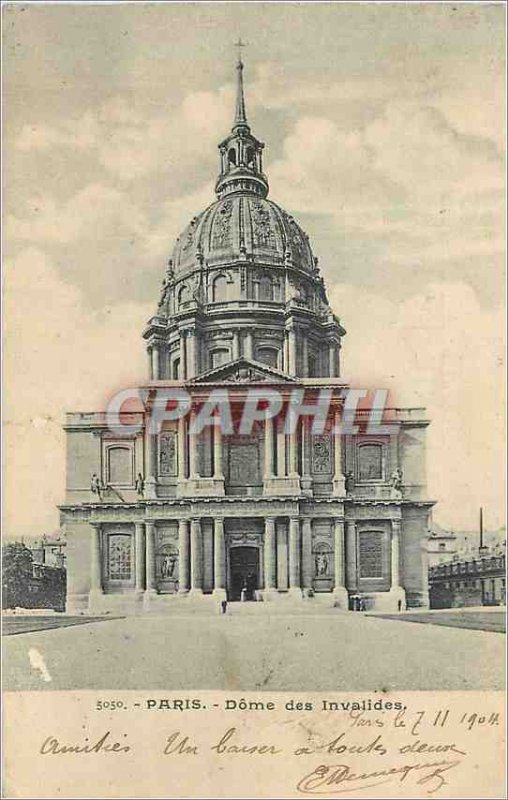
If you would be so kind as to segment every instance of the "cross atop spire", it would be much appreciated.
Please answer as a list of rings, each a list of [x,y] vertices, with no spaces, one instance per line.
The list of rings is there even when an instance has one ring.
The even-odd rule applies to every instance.
[[[241,63],[242,59],[241,58],[241,49],[245,47],[246,47],[246,43],[244,43],[240,38],[234,43],[238,50],[238,63]]]
[[[248,127],[245,104],[243,81],[243,63],[241,57],[241,49],[247,45],[239,38],[235,45],[238,49],[237,74],[237,88],[236,99],[235,116],[233,128],[234,130],[238,127]]]

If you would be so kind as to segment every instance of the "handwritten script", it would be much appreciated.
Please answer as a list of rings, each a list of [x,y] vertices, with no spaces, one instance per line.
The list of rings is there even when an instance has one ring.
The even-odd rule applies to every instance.
[[[107,764],[116,776],[135,773],[137,764],[146,775],[146,764],[162,783],[170,778],[176,792],[190,797],[214,793],[223,796],[240,790],[247,773],[254,796],[265,797],[281,794],[295,798],[307,796],[352,796],[445,797],[473,786],[475,781],[496,771],[496,748],[502,726],[501,714],[466,710],[461,706],[434,707],[400,705],[387,711],[382,709],[359,709],[320,714],[306,701],[285,701],[282,708],[274,701],[239,701],[252,704],[252,711],[237,709],[238,703],[228,699],[218,712],[210,712],[210,706],[199,697],[180,710],[166,700],[147,698],[144,705],[137,696],[130,709],[126,700],[115,701],[114,713],[101,711],[65,724],[61,719],[40,729],[27,756],[41,759],[37,767],[47,776],[72,773],[71,762]]]

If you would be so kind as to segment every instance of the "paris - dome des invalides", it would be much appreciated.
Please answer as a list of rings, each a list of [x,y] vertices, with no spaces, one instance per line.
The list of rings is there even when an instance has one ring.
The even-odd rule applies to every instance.
[[[361,424],[349,434],[336,432],[347,386],[340,376],[340,350],[345,331],[328,302],[325,286],[308,237],[293,216],[271,200],[263,165],[263,144],[252,134],[244,102],[243,65],[238,61],[235,117],[230,134],[220,143],[216,200],[192,219],[177,240],[165,274],[157,308],[143,332],[148,354],[149,372],[138,429],[128,437],[108,427],[103,412],[66,414],[67,474],[65,502],[60,508],[67,544],[67,611],[99,613],[179,613],[184,606],[219,609],[226,600],[284,604],[305,608],[326,605],[345,610],[355,608],[396,610],[428,605],[425,547],[431,503],[425,496],[425,435],[428,422],[422,409],[392,409],[388,432],[373,432]],[[295,390],[303,390],[306,404],[327,388],[332,398],[327,426],[315,434],[309,417],[301,415],[292,433],[284,427],[284,414]],[[155,436],[148,423],[157,390],[183,388],[193,400],[190,415],[165,422]],[[252,389],[277,392],[282,401],[279,415],[256,421],[249,432],[238,430],[239,411]],[[224,430],[216,424],[194,434],[190,423],[200,407],[217,389],[228,395],[234,429]]]

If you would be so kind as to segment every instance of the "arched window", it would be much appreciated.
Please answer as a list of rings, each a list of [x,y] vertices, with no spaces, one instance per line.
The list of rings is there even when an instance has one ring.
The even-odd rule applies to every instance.
[[[184,284],[180,289],[178,293],[178,302],[179,306],[181,306],[189,300],[190,298],[188,287]]]
[[[255,166],[254,159],[254,151],[252,147],[248,147],[246,153],[246,163],[248,167],[252,168]]]
[[[259,347],[256,351],[256,360],[274,368],[277,368],[278,358],[278,352],[277,348],[268,346],[266,347]]]
[[[361,481],[382,480],[384,476],[384,468],[383,445],[378,443],[365,443],[359,445],[357,450],[358,460],[358,479]]]
[[[227,348],[218,348],[210,352],[210,367],[213,368],[217,367],[224,363],[228,362],[230,360],[229,351]]]
[[[107,449],[107,483],[113,485],[131,486],[133,482],[132,456],[132,452],[131,448],[123,446],[114,446]]]
[[[228,153],[228,162],[233,165],[236,165],[236,152],[234,148],[231,148]]]
[[[179,358],[177,358],[173,361],[172,370],[172,377],[175,381],[176,380],[180,378],[180,363],[181,363]]]
[[[213,302],[222,302],[227,300],[228,291],[227,287],[228,283],[227,279],[225,275],[220,275],[213,281]]]

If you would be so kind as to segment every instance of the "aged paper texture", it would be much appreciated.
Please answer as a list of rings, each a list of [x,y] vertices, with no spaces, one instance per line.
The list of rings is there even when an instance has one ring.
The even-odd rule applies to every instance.
[[[308,796],[376,798],[504,798],[506,564],[504,419],[505,7],[495,3],[3,3],[4,129],[4,502],[2,561],[4,796],[15,798],[296,798]]]

